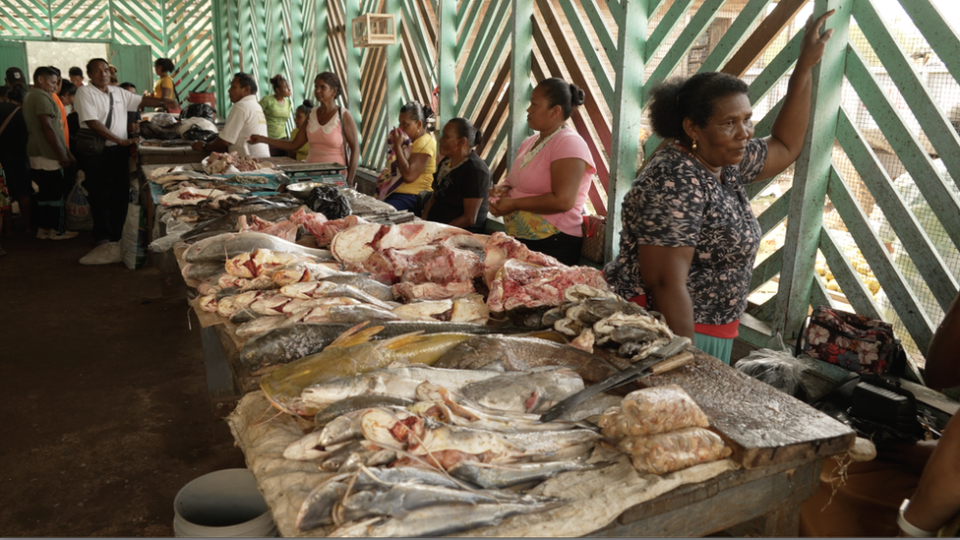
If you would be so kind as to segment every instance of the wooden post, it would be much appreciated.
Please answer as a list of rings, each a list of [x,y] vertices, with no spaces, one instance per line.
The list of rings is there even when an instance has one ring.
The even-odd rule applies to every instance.
[[[227,36],[224,19],[226,10],[225,0],[212,0],[212,7],[213,29],[214,35],[213,40],[215,59],[214,65],[215,73],[216,111],[225,118],[229,100],[227,93],[230,78],[227,50]],[[187,97],[182,95],[181,100]],[[185,103],[181,106],[186,107]]]
[[[456,54],[457,36],[457,0],[438,0],[439,12],[438,22],[439,26],[439,57],[437,77],[439,84],[439,109],[438,114],[439,122],[444,123],[457,116],[456,111],[456,105],[458,97],[456,91],[456,76],[457,58]],[[442,125],[438,123],[437,127],[438,131],[442,129]]]
[[[510,63],[509,110],[508,116],[509,128],[508,145],[506,159],[508,166],[516,156],[520,145],[531,132],[525,120],[525,111],[529,104],[530,95],[532,91],[531,80],[532,40],[533,28],[532,24],[533,10],[533,0],[512,0],[511,26],[512,30]]]
[[[354,118],[357,126],[361,126],[362,114],[361,102],[362,98],[361,89],[361,62],[360,51],[353,46],[353,30],[352,21],[360,15],[360,9],[359,0],[344,0],[345,46],[347,72],[345,81],[346,89],[346,104]],[[340,0],[324,0],[328,3]]]
[[[618,256],[620,235],[622,227],[621,216],[622,199],[629,190],[636,175],[639,150],[639,141],[644,81],[644,53],[646,46],[646,30],[649,16],[645,2],[624,2],[614,68],[616,75],[614,98],[611,104],[613,123],[611,145],[604,261],[609,262]]]
[[[796,163],[784,250],[784,257],[772,329],[787,338],[795,337],[808,312],[814,277],[814,265],[822,227],[822,216],[832,163],[832,152],[836,135],[842,85],[844,74],[846,50],[853,0],[816,0],[814,14],[819,15],[831,9],[837,10],[820,31],[834,28],[834,34],[828,43],[822,61],[813,69],[813,81],[811,118],[801,156]]]

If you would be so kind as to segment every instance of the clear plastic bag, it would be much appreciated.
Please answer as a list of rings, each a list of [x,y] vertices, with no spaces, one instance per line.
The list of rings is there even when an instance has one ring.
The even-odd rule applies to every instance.
[[[723,440],[714,432],[698,427],[692,427],[680,430],[643,437],[628,437],[622,440],[619,446],[620,450],[631,455],[633,465],[639,471],[657,474],[664,474],[687,468],[697,464],[710,462],[727,457],[732,453],[731,449],[725,446]]]
[[[166,235],[150,243],[149,248],[152,252],[159,253],[164,252],[172,248],[180,238],[184,234],[193,229],[193,225],[179,221],[172,214],[168,214],[162,219],[166,225]]]
[[[616,439],[627,437],[647,436],[692,427],[709,427],[709,421],[701,409],[683,389],[676,385],[666,385],[661,387],[647,388],[632,392],[625,397],[617,412],[613,407],[602,415],[599,424],[604,436]]]

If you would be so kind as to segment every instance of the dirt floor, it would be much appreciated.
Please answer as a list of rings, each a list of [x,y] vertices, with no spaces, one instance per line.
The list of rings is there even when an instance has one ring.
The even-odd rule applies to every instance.
[[[187,482],[212,471],[245,466],[243,455],[235,446],[225,421],[217,417],[207,391],[199,328],[193,316],[191,331],[184,297],[162,297],[158,270],[154,266],[132,271],[122,265],[82,266],[77,262],[91,247],[89,232],[68,241],[42,241],[20,235],[0,240],[8,255],[0,259],[0,363],[5,371],[0,386],[3,431],[0,437],[0,534],[5,537],[86,536],[173,536],[174,497]]]

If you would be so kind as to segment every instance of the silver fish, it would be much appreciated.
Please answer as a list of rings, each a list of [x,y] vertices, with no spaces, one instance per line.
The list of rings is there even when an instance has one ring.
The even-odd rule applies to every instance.
[[[211,277],[221,275],[224,271],[224,265],[219,262],[205,262],[207,263],[186,264],[181,273],[185,279],[204,280]]]
[[[392,518],[373,522],[361,527],[346,525],[340,527],[331,533],[330,537],[341,537],[347,534],[354,536],[384,536],[407,537],[441,536],[473,529],[479,527],[499,524],[503,519],[517,514],[541,512],[558,506],[560,502],[529,502],[509,503],[499,502],[495,504],[463,505],[450,504],[429,506],[412,511],[402,518]]]
[[[321,461],[320,468],[326,471],[337,471],[350,459],[352,455],[367,452],[359,440],[355,440],[344,446],[332,452]]]
[[[185,261],[191,263],[222,261],[246,253],[252,252],[257,249],[268,249],[272,251],[301,254],[315,257],[320,260],[333,260],[330,251],[308,248],[292,242],[287,241],[275,236],[257,232],[245,232],[243,233],[227,233],[207,238],[196,243],[186,250],[183,255]]]
[[[340,481],[330,481],[322,484],[313,490],[305,499],[299,511],[295,522],[297,529],[302,531],[333,524],[332,513],[334,506],[343,498],[347,491],[347,484]],[[340,477],[345,479],[347,474]]]
[[[449,470],[450,475],[487,489],[501,489],[524,483],[545,480],[563,472],[588,470],[601,467],[606,464],[588,464],[580,460],[572,460],[535,463],[524,463],[489,465],[473,461],[465,460],[460,462]]]
[[[343,272],[320,279],[323,281],[352,286],[384,302],[394,301],[396,299],[392,287],[381,283],[362,274],[347,272]]]
[[[336,379],[311,386],[304,390],[301,397],[306,402],[318,406],[325,406],[350,397],[368,394],[380,394],[410,400],[416,399],[418,386],[426,380],[454,391],[468,384],[500,376],[497,372],[477,370],[438,369],[425,366],[410,366],[402,368],[377,370],[355,376]]]
[[[419,485],[412,483],[399,483],[384,491],[363,491],[347,497],[341,504],[342,520],[355,521],[379,515],[398,517],[406,516],[410,511],[429,506],[444,504],[469,504],[496,503],[498,499],[480,492],[442,487]]]
[[[291,443],[287,446],[283,453],[283,457],[287,459],[302,461],[306,461],[328,457],[329,452],[325,450],[319,441],[322,435],[322,431],[316,431],[310,433]]]
[[[343,442],[361,438],[363,434],[361,428],[361,417],[364,410],[359,410],[348,413],[336,418],[328,423],[320,432],[316,439],[319,446],[326,447]]]
[[[374,468],[364,469],[359,472],[354,483],[354,490],[372,489],[385,486],[389,486],[405,482],[410,482],[425,485],[447,487],[455,490],[462,485],[442,472],[411,466],[399,466],[390,468]]]
[[[340,416],[354,411],[385,406],[389,406],[406,407],[413,404],[414,400],[395,396],[380,394],[363,394],[345,398],[332,403],[315,415],[314,422],[319,426],[323,426]]]
[[[500,376],[469,384],[460,389],[460,393],[466,398],[490,409],[505,411],[524,412],[530,413],[546,411],[554,404],[583,389],[584,385],[582,378],[570,369],[559,368],[547,371],[543,370],[530,373],[516,372],[505,373]]]

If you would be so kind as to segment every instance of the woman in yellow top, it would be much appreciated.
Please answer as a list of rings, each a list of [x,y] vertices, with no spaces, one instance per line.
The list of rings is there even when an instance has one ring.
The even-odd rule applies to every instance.
[[[301,128],[305,127],[309,119],[310,114],[314,107],[312,100],[304,100],[302,104],[296,109],[294,121],[297,127],[292,130],[290,136],[291,141],[295,141]],[[310,144],[309,141],[297,150],[289,150],[288,154],[298,162],[304,162],[309,154]]]
[[[179,101],[175,88],[174,81],[170,75],[175,69],[174,63],[168,58],[158,58],[154,64],[154,70],[159,79],[154,88],[153,97],[160,98],[167,98]],[[178,114],[181,108],[177,107],[166,112]]]
[[[431,133],[433,129],[434,115],[431,109],[416,102],[409,102],[400,109],[399,126],[390,134],[397,167],[403,183],[383,200],[399,210],[413,210],[418,194],[422,191],[432,191],[433,177],[436,167],[437,144]],[[404,134],[413,142],[409,157],[401,149]]]

